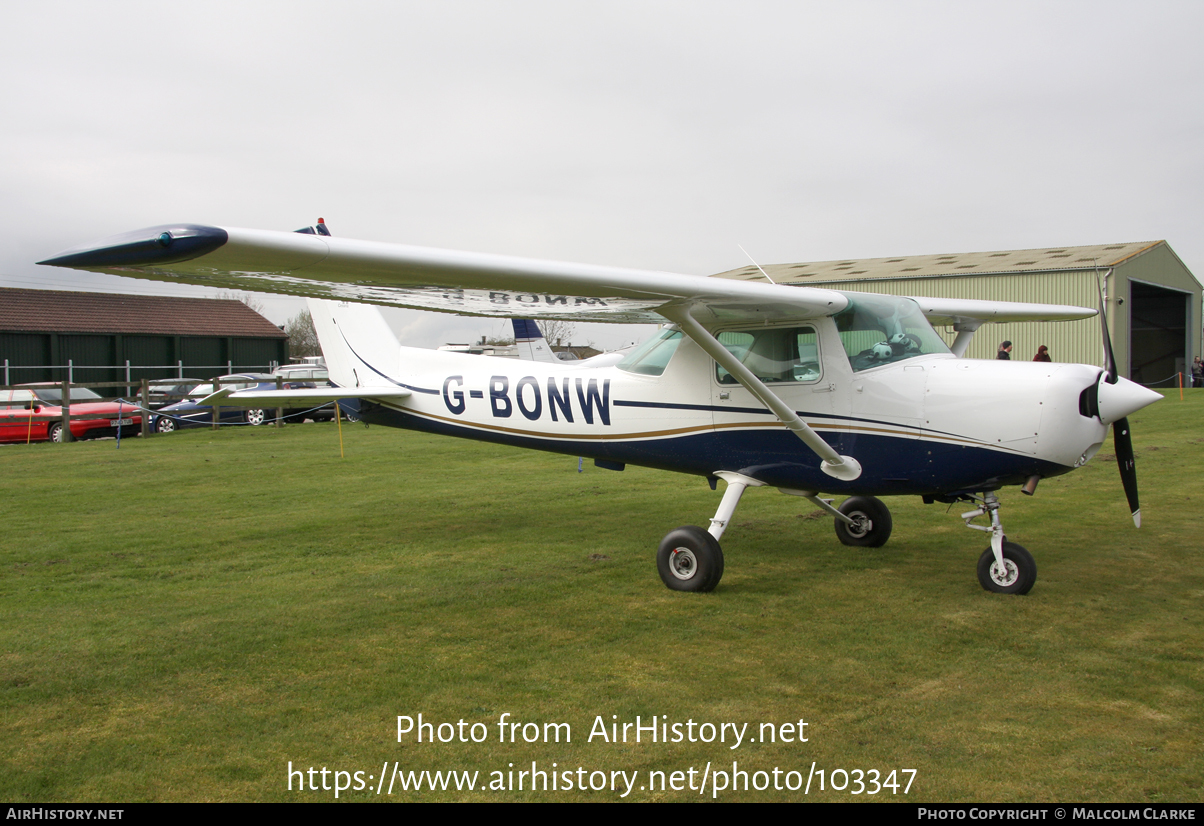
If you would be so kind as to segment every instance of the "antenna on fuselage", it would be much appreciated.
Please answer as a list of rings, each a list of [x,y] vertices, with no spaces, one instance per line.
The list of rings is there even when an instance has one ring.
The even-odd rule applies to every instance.
[[[768,274],[742,246],[738,244],[737,245],[770,283],[776,285],[776,283]]]

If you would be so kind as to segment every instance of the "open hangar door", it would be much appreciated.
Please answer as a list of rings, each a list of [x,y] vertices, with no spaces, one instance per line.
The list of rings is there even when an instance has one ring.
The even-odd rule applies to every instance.
[[[1187,372],[1190,361],[1191,345],[1188,335],[1189,321],[1191,317],[1190,294],[1138,281],[1130,280],[1130,325],[1130,380],[1149,386],[1175,386],[1178,374]]]

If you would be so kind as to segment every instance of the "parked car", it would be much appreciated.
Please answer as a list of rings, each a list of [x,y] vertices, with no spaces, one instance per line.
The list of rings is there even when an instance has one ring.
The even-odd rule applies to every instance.
[[[193,389],[202,383],[201,379],[179,378],[159,379],[148,382],[148,404],[153,409],[158,409],[166,405],[175,403],[186,399]]]
[[[286,365],[280,366],[273,371],[272,376],[280,376],[286,380],[293,382],[303,381],[313,382],[312,387],[331,386],[327,366],[323,363],[309,363]],[[333,401],[304,415],[316,422],[323,421],[332,421],[334,417],[334,406]],[[292,384],[287,386],[299,387],[305,385],[297,384]]]
[[[64,434],[61,385],[55,384],[34,384],[0,392],[0,442],[47,441],[62,442]],[[122,436],[134,436],[139,434],[142,420],[137,408],[128,402],[108,402],[88,388],[72,388],[70,410],[72,417],[70,428],[72,436],[77,440],[116,436],[119,428]],[[75,419],[75,416],[99,416],[104,418]]]
[[[271,375],[279,375],[288,379],[314,381],[323,384],[328,383],[329,377],[328,371],[325,365],[309,364],[297,364],[277,367]]]
[[[218,388],[223,389],[242,390],[249,389],[272,390],[276,388],[276,377],[268,374],[247,373],[222,376],[215,381],[206,381],[193,388],[186,399],[160,408],[151,419],[151,428],[157,433],[168,433],[181,428],[209,426],[213,420],[213,411],[211,406],[199,404],[201,400],[210,395]],[[219,422],[225,424],[249,424],[255,426],[274,420],[276,409],[220,407]],[[284,381],[281,387],[287,389],[310,388],[315,386],[312,382]],[[305,409],[285,409],[283,413],[286,419],[300,420],[299,416],[308,414]]]

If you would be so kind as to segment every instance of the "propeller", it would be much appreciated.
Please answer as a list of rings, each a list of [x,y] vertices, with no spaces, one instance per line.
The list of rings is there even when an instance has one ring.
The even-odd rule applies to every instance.
[[[1113,424],[1113,432],[1115,452],[1123,486],[1135,526],[1139,528],[1141,524],[1141,516],[1138,495],[1134,455],[1129,424],[1126,416]]]
[[[1138,402],[1140,397],[1120,384],[1108,327],[1105,303],[1101,284],[1097,281],[1100,311],[1102,338],[1105,354],[1106,368],[1095,385],[1094,412],[1104,424],[1112,423],[1115,453],[1122,483],[1135,526],[1139,528],[1141,522],[1134,454],[1127,414],[1131,408],[1129,402]],[[1114,412],[1125,411],[1120,417],[1114,419]],[[1148,394],[1153,392],[1140,388]]]

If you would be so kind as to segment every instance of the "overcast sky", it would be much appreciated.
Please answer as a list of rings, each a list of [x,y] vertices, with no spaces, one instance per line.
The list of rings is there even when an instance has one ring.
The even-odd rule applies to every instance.
[[[324,217],[336,235],[355,238],[701,274],[744,266],[743,245],[761,264],[1166,239],[1197,277],[1204,277],[1204,49],[1204,2],[1177,3],[637,2],[119,2],[103,2],[6,3],[0,35],[0,218],[0,285],[197,295],[207,291],[35,266],[35,262],[79,243],[139,227],[178,221],[290,231]],[[503,332],[497,320],[390,311],[404,344],[428,346]],[[580,327],[580,336],[614,348],[641,328]],[[279,324],[304,307],[300,301],[265,297],[266,314]]]

